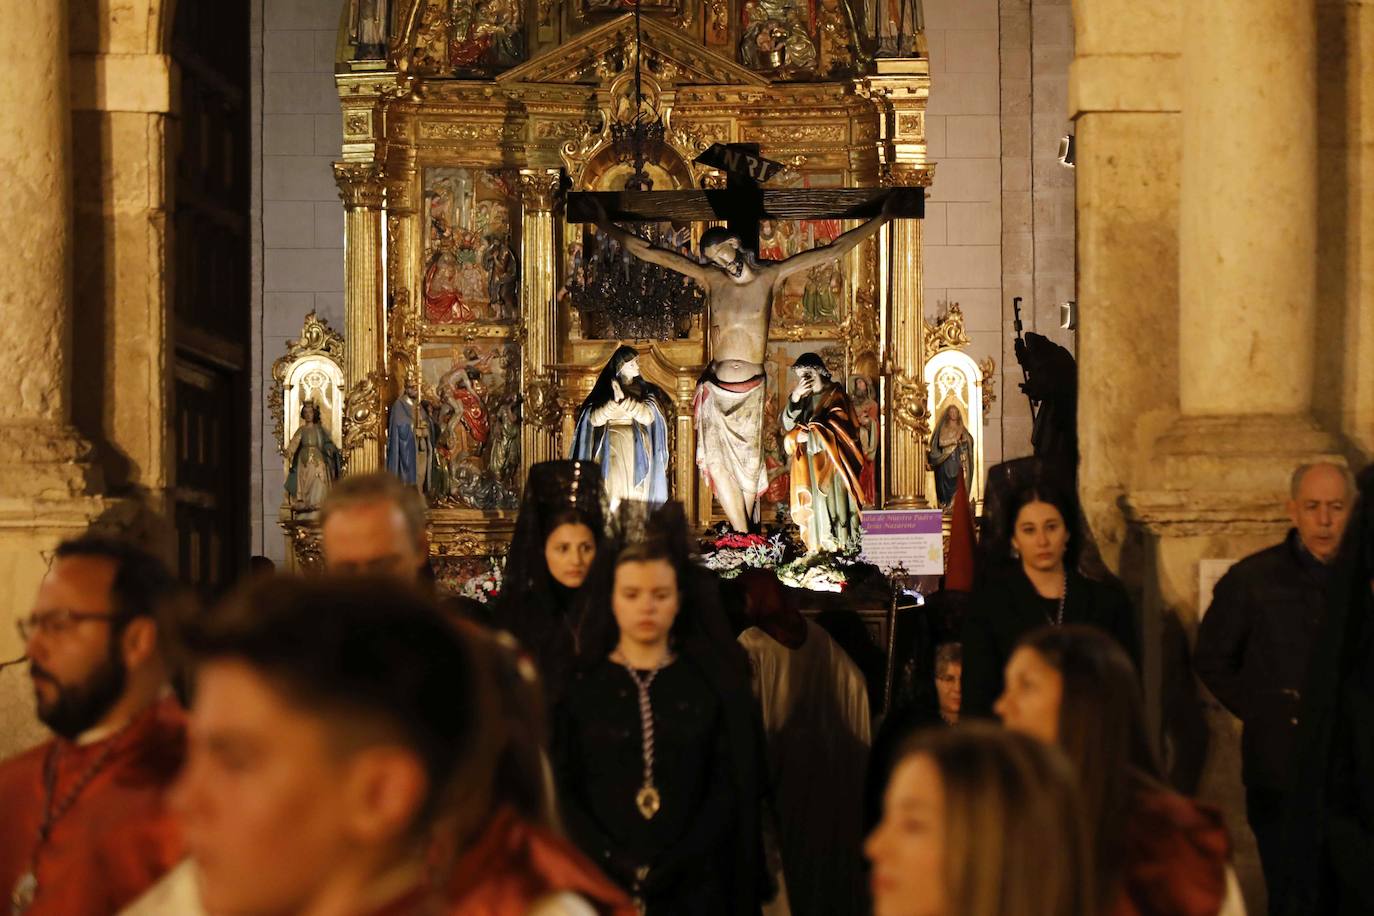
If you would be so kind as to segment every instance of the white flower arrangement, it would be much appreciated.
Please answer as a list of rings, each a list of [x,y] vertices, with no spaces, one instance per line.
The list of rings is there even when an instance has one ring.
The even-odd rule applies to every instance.
[[[476,600],[485,604],[499,596],[503,580],[503,566],[497,560],[493,559],[488,570],[468,579],[459,586],[457,592],[460,596]]]
[[[774,535],[766,539],[756,535],[748,536],[733,535],[717,541],[717,548],[702,557],[703,564],[724,579],[734,579],[745,568],[775,569],[783,563],[785,546],[781,535]],[[740,546],[730,546],[737,541]]]

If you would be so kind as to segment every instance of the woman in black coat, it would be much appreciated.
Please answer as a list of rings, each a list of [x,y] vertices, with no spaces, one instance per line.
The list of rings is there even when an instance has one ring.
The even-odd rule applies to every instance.
[[[973,595],[972,605],[963,623],[963,651],[962,716],[993,717],[992,704],[1003,691],[1003,669],[1020,637],[1044,625],[1083,624],[1098,627],[1114,637],[1138,665],[1139,659],[1136,623],[1129,600],[1119,584],[1089,580],[1075,569],[1080,538],[1077,528],[1078,516],[1075,503],[1057,485],[1042,480],[1019,489],[1007,503],[1003,529],[1010,532],[1011,555],[1017,561],[1003,575],[984,581]]]

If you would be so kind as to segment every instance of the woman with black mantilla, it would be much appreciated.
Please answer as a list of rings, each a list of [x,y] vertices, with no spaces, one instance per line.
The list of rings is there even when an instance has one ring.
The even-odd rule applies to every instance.
[[[493,626],[509,629],[534,658],[552,706],[572,670],[577,648],[579,624],[575,598],[590,569],[604,536],[605,515],[600,468],[592,461],[548,461],[531,466],[506,562],[500,594],[493,606]]]
[[[1134,614],[1124,590],[1115,583],[1094,581],[1077,571],[1080,538],[1076,502],[1055,484],[1043,479],[1022,487],[1008,502],[1002,530],[1010,532],[1010,548],[1014,563],[1004,574],[979,584],[963,624],[962,716],[991,718],[993,703],[1003,691],[1003,669],[1018,641],[1027,633],[1043,625],[1086,624],[1109,632],[1121,645],[1136,664],[1140,663]]]
[[[629,516],[646,514],[643,504],[622,504],[619,545],[603,550],[587,586],[585,627],[578,672],[566,689],[555,726],[554,761],[565,822],[571,837],[600,867],[625,886],[647,914],[725,914],[757,916],[763,881],[757,784],[762,748],[758,717],[750,695],[743,653],[731,640],[718,601],[715,578],[691,562],[686,524],[680,504],[668,503],[637,525]]]

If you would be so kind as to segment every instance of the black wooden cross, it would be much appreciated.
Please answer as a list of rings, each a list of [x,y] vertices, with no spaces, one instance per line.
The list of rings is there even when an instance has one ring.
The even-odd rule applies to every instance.
[[[677,191],[630,191],[574,192],[568,194],[567,219],[571,222],[595,222],[598,216],[592,198],[598,200],[611,222],[723,221],[747,248],[757,253],[760,220],[797,219],[867,219],[879,215],[888,196],[897,197],[895,217],[922,218],[924,214],[924,188],[762,189],[755,176],[768,173],[757,144],[729,144],[722,152],[733,156],[716,160],[723,166],[735,165],[735,170],[726,171],[727,188]]]

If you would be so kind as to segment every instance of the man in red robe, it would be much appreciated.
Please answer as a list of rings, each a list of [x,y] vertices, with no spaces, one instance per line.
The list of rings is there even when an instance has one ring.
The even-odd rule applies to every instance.
[[[175,592],[177,584],[159,560],[125,542],[89,535],[60,545],[29,614],[21,622],[39,716],[55,738],[0,765],[0,887],[14,912],[31,916],[108,916],[132,900],[182,857],[182,841],[163,797],[180,765],[185,745],[182,712],[168,689],[156,613]]]

